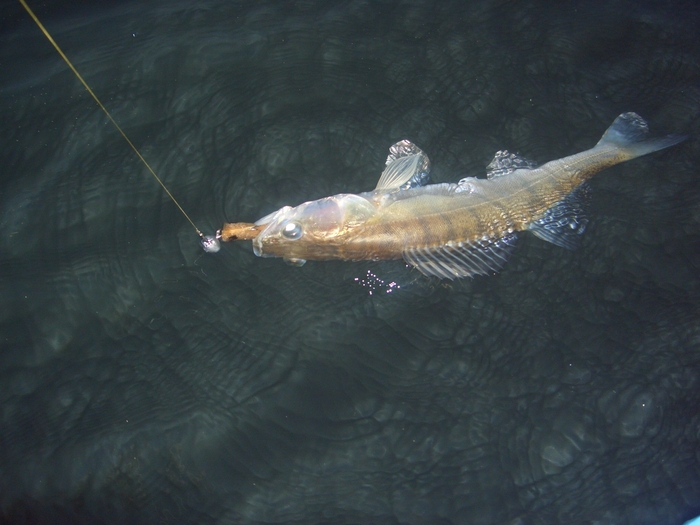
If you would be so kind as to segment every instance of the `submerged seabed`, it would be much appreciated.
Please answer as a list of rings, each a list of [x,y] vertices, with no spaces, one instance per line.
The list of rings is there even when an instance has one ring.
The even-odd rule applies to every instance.
[[[700,513],[700,236],[698,6],[691,2],[550,3],[546,2],[164,2],[35,6],[37,14],[199,227],[210,234],[225,220],[252,221],[280,207],[335,193],[373,189],[390,145],[407,137],[432,158],[434,182],[480,174],[497,150],[506,148],[542,162],[591,147],[618,113],[635,110],[649,121],[653,133],[687,133],[691,139],[678,147],[613,168],[594,179],[589,229],[580,250],[572,253],[526,236],[505,270],[495,276],[447,284],[425,278],[400,263],[309,263],[298,269],[276,260],[255,258],[248,246],[228,245],[218,255],[203,255],[191,228],[18,5],[5,9],[0,56],[0,160],[0,511],[3,523],[146,523],[679,524]]]

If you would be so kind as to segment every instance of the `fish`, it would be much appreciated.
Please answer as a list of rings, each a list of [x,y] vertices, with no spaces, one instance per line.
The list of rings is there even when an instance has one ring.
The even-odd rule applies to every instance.
[[[353,261],[402,259],[426,276],[449,280],[495,273],[501,270],[516,246],[517,237],[527,231],[543,240],[568,249],[576,249],[588,222],[585,204],[590,193],[587,182],[593,175],[609,167],[677,144],[687,137],[680,135],[669,135],[657,138],[648,138],[648,123],[636,113],[628,112],[618,116],[595,146],[585,151],[540,165],[505,150],[499,151],[487,168],[486,178],[466,177],[455,183],[429,184],[430,160],[422,150],[408,140],[399,141],[390,148],[385,167],[374,190],[357,194],[343,193],[282,208],[261,218],[245,230],[252,241],[254,254],[263,257],[280,257],[292,265],[303,265],[306,261],[340,260]]]

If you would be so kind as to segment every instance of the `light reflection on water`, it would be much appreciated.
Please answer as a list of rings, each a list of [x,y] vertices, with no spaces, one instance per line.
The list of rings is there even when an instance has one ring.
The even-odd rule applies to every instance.
[[[379,277],[370,270],[367,270],[366,275],[362,277],[355,277],[354,280],[357,284],[367,289],[369,295],[373,295],[374,292],[383,292],[388,294],[401,289],[401,285],[394,281],[387,282]]]

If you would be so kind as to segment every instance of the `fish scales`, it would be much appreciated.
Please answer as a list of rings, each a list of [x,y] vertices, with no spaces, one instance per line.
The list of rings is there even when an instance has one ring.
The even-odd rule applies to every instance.
[[[466,243],[478,241],[484,237],[498,238],[513,232],[526,230],[531,223],[541,218],[550,207],[560,201],[582,183],[603,169],[626,160],[630,157],[612,147],[601,151],[590,151],[553,161],[533,170],[519,170],[508,176],[492,180],[480,179],[472,183],[475,187],[474,192],[444,196],[428,195],[399,201],[381,211],[364,225],[355,229],[342,245],[340,258],[348,260],[377,259],[400,259],[407,247],[429,247],[442,246],[449,242]]]

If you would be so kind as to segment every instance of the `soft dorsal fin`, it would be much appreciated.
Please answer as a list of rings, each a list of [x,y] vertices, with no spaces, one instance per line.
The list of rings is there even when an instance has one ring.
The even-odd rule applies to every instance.
[[[518,169],[533,169],[539,166],[535,162],[525,158],[517,154],[511,153],[506,150],[501,150],[496,153],[493,160],[491,162],[487,167],[487,178],[491,179],[509,174]]]
[[[430,164],[429,159],[422,150],[407,140],[403,140],[391,146],[386,162],[386,166],[379,180],[375,190],[391,190],[406,189],[427,184],[429,178]]]
[[[461,277],[492,273],[496,272],[502,268],[515,247],[516,234],[512,233],[500,238],[486,238],[478,241],[459,243],[451,242],[443,246],[415,248],[406,249],[403,253],[405,261],[415,267],[426,276],[434,276],[445,279],[453,279]]]

